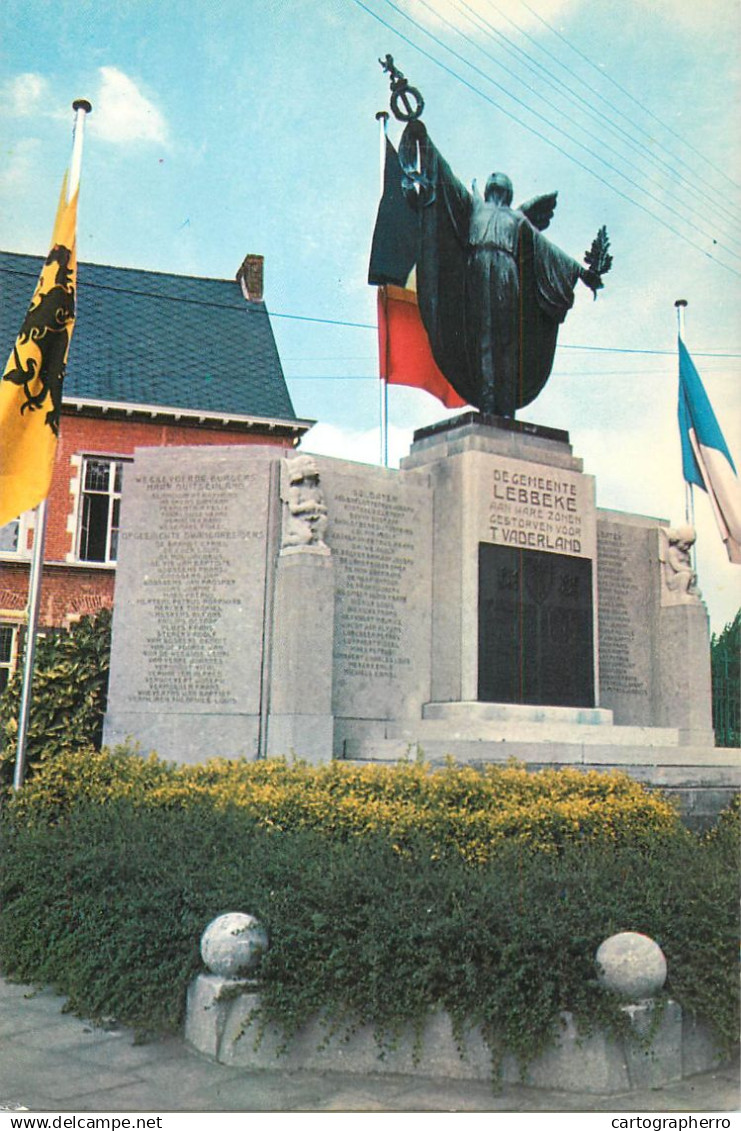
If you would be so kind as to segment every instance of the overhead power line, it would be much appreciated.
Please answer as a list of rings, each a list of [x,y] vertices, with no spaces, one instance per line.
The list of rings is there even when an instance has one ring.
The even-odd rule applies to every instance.
[[[716,165],[700,151],[693,146],[670,126],[650,110],[648,106],[638,100],[609,74],[600,70],[589,57],[585,55],[555,28],[546,21],[543,17],[527,4],[525,0],[521,0],[522,5],[557,37],[561,40],[574,52],[592,67],[600,76],[608,81],[632,102],[690,150],[736,189],[741,189],[740,185],[729,177],[726,172]]]
[[[581,377],[599,378],[608,377],[634,377],[638,376],[655,377],[660,377],[667,374],[666,365],[660,369],[651,369],[644,367],[640,369],[632,370],[619,369],[615,370],[583,370],[579,369],[569,370],[554,368],[550,377],[570,378]],[[287,381],[377,381],[381,379],[377,372],[370,374],[284,374]],[[672,369],[672,376],[676,375]]]
[[[670,156],[674,156],[653,133],[643,128],[633,115],[629,115],[608,99],[594,86],[585,80],[582,76],[562,62],[558,57],[533,36],[492,0],[488,0],[488,6],[495,11],[515,29],[568,75],[576,80],[591,94],[625,120],[629,126],[643,134],[653,146],[661,149]],[[541,16],[521,0],[524,7],[529,11],[550,31],[578,56],[586,61],[601,78],[606,78],[632,101],[639,109],[644,110],[670,133],[699,156],[705,162],[716,168],[678,134],[654,115],[639,101],[604,72]],[[731,204],[731,208],[737,207],[723,197],[725,205]]]
[[[682,184],[694,192],[696,187],[680,169],[664,160],[661,156],[618,123],[596,108],[594,104],[578,93],[570,83],[559,77],[516,44],[503,32],[494,26],[464,0],[460,0],[454,8],[466,17],[471,24],[500,46],[540,79],[548,84],[563,100],[580,109],[609,130],[645,161],[670,175],[673,183]],[[581,78],[566,67],[506,14],[497,8],[500,13],[514,28],[548,55],[571,77],[575,77],[591,94],[628,122],[633,129],[633,121]],[[725,214],[732,223],[737,224],[738,220],[731,210],[741,215],[741,207],[737,206],[712,185],[706,185],[706,194],[714,199],[716,210]],[[495,62],[499,62],[477,43],[476,47]],[[651,137],[652,145],[656,147],[656,140]],[[661,148],[672,156],[666,148],[658,143]],[[638,125],[639,132],[646,133]]]
[[[532,86],[449,20],[425,0],[417,0],[422,5],[468,44],[480,52],[537,98],[541,98],[539,92]],[[679,196],[671,185],[668,190],[664,189],[667,196],[674,200],[674,214],[685,221],[689,219],[697,232],[704,235],[734,258],[739,259],[739,253],[719,240],[713,233],[698,223],[697,210]],[[543,117],[545,121],[571,141],[582,148],[591,156],[597,159],[639,191],[644,193],[662,207],[668,207],[662,199],[654,193],[638,184],[635,180],[604,158],[547,118]],[[625,161],[625,155],[602,139],[597,139],[591,131],[572,116],[562,111],[561,116],[567,121],[587,135],[589,139],[611,153],[621,161]],[[494,79],[468,60],[464,59],[445,44],[433,37],[442,46],[464,62],[488,81],[494,83]],[[650,181],[658,187],[662,187],[656,179],[651,176]],[[558,90],[558,83],[554,80],[551,84]],[[676,173],[678,181],[683,181],[681,174]],[[425,34],[429,34],[421,25],[417,25]],[[633,164],[632,168],[637,172],[642,173]],[[398,7],[397,11],[409,19]],[[533,113],[538,113],[530,107],[526,107]],[[605,121],[603,114],[598,117]],[[681,209],[682,217],[676,209]],[[689,186],[690,182],[684,182]]]
[[[270,310],[265,306],[256,307],[245,302],[237,304],[223,303],[162,294],[141,289],[117,287],[86,280],[85,289],[118,292],[158,300],[233,311],[271,319],[286,319],[323,325],[329,325],[378,332],[377,324]],[[558,349],[628,354],[639,354],[677,356],[676,350],[666,349],[637,349],[631,348],[559,343]],[[741,353],[715,350],[703,351],[692,349],[693,357],[741,359]],[[35,280],[39,277],[36,273],[0,265],[0,274],[10,274]]]
[[[389,23],[365,4],[362,0],[353,0],[357,5],[396,36],[415,50],[505,115],[561,153],[570,160],[623,199],[639,208],[684,242],[727,271],[741,278],[741,272],[719,259],[706,249],[692,240],[646,206],[618,188],[573,155],[564,150],[559,144],[502,106],[475,85]],[[389,6],[394,7],[389,0],[384,0]],[[416,25],[418,30],[425,31],[420,26]],[[509,92],[501,88],[510,97]]]
[[[591,157],[597,160],[612,172],[617,174],[630,185],[657,203],[679,219],[683,219],[651,191],[642,187],[624,172],[563,129],[556,123],[529,105],[510,91],[473,63],[449,46],[405,12],[392,0],[383,0],[386,4],[436,44],[451,54],[460,62],[469,67],[476,73],[480,75],[503,93],[569,141],[578,146]],[[738,259],[738,254],[718,242],[712,234],[699,227],[699,231],[713,241],[718,247],[722,246],[733,258]],[[693,212],[692,219],[694,227],[698,230],[697,217]],[[666,225],[666,221],[661,220],[656,214],[644,208],[651,215]],[[727,269],[732,271],[735,270],[720,260],[716,260]],[[423,5],[433,12],[426,0],[419,0]],[[438,17],[450,26],[450,22],[438,14]],[[694,246],[708,254],[706,250],[693,243]],[[593,170],[589,169],[593,176],[599,176]],[[624,197],[634,203],[638,203],[630,197]],[[676,229],[670,229],[685,239]],[[615,191],[620,191],[613,185],[609,185]],[[570,154],[566,154],[572,160],[576,159]],[[734,271],[734,273],[741,275],[741,272]],[[717,257],[710,255],[710,258],[716,259]],[[479,92],[484,98],[483,92]],[[639,204],[639,208],[645,206]],[[458,29],[454,29],[459,34]],[[532,88],[528,88],[532,93]]]

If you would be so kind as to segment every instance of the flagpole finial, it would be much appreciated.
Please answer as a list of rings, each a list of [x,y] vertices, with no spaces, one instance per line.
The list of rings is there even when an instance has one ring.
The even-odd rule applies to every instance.
[[[73,102],[72,107],[75,112],[82,110],[86,113],[90,113],[92,110],[92,104],[86,99],[77,99]]]

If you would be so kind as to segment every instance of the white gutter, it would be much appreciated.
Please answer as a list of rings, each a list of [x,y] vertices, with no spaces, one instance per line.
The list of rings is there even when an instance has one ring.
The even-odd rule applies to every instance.
[[[250,429],[264,428],[270,431],[286,431],[303,434],[315,424],[314,420],[300,419],[292,420],[212,411],[206,412],[197,410],[165,406],[69,397],[64,396],[63,401],[63,409],[71,409],[79,413],[89,409],[100,415],[115,414],[122,414],[127,416],[166,417],[176,422],[181,421],[195,422],[202,425],[211,423],[226,427],[233,425]]]

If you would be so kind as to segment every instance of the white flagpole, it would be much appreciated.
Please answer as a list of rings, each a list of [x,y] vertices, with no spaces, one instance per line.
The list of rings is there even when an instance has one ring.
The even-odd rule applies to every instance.
[[[388,380],[384,377],[381,381],[380,427],[381,429],[381,463],[383,467],[388,467]]]
[[[32,560],[30,569],[25,650],[18,724],[18,732],[13,787],[16,792],[22,785],[24,780],[34,665],[38,625],[47,519],[47,501],[45,498],[36,509],[36,520],[34,532]],[[66,196],[68,204],[79,187],[85,115],[92,109],[91,104],[85,100],[76,100],[73,104],[75,119],[73,130],[73,147]]]
[[[84,135],[84,124],[86,115],[93,109],[90,102],[84,99],[79,99],[74,101],[72,105],[75,112],[75,120],[73,128],[73,146],[67,194],[67,203],[71,200],[77,190],[79,185],[81,166]]]
[[[17,791],[22,785],[24,780],[27,742],[38,622],[45,539],[46,535],[47,500],[45,498],[35,510],[36,517],[33,541],[33,550],[29,582],[26,635],[23,672],[18,724],[17,745],[13,787]]]
[[[685,481],[685,521],[695,529],[695,513],[693,483]],[[681,299],[674,302],[677,313],[677,322],[678,336],[684,343],[685,327],[685,313],[688,303],[686,299]],[[693,567],[696,571],[696,542],[692,548]]]
[[[388,381],[385,376],[380,379],[380,462],[383,467],[388,467]],[[389,116],[388,112],[380,112],[375,114],[380,126],[380,199],[383,195],[385,180],[386,138]]]

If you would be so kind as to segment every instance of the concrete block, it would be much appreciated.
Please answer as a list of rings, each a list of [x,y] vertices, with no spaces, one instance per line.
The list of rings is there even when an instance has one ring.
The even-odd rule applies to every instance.
[[[567,1012],[562,1015],[562,1024],[557,1043],[533,1063],[522,1077],[518,1066],[512,1057],[506,1058],[503,1073],[505,1081],[512,1083],[523,1082],[533,1087],[600,1094],[608,1094],[629,1091],[630,1081],[621,1043],[601,1033],[586,1037],[578,1033],[572,1014]]]
[[[190,984],[187,995],[185,1038],[194,1048],[208,1056],[219,1059],[222,1051],[221,1044],[228,1017],[234,1004],[234,980],[216,974],[200,974]],[[247,1009],[247,995],[240,996],[240,1008]]]
[[[650,1048],[644,1049],[627,1041],[623,1044],[631,1091],[660,1087],[672,1081],[681,1079],[683,1074],[682,1057],[682,1009],[676,1002],[668,1001],[664,1005],[657,1028],[652,1037]],[[650,1001],[623,1007],[635,1031],[642,1035],[647,1033],[654,1022],[656,1006]]]
[[[711,1028],[707,1023],[691,1014],[684,1012],[682,1019],[682,1076],[685,1077],[708,1071],[717,1066],[721,1060],[717,1041],[713,1035]]]
[[[660,698],[657,721],[661,725],[677,726],[680,731],[680,743],[713,747],[709,634],[707,611],[700,600],[660,608],[657,662],[659,673]]]
[[[472,1027],[463,1034],[461,1048],[455,1040],[450,1016],[439,1010],[431,1014],[418,1035],[410,1026],[383,1051],[377,1044],[371,1026],[335,1030],[315,1018],[287,1042],[274,1026],[262,1026],[258,1015],[259,997],[252,986],[234,997],[234,983],[203,974],[190,986],[185,1038],[197,1049],[234,1068],[335,1071],[351,1074],[378,1074],[488,1081],[492,1076],[492,1056],[480,1031]],[[524,1083],[534,1087],[605,1095],[657,1087],[685,1075],[706,1057],[701,1029],[691,1031],[684,1066],[681,1009],[675,1002],[667,1003],[649,1053],[599,1032],[586,1037],[578,1032],[572,1015],[564,1012],[555,1044],[523,1072],[513,1055],[505,1054],[501,1068],[504,1083]],[[637,1029],[644,1032],[654,1016],[653,1002],[625,1007]]]

